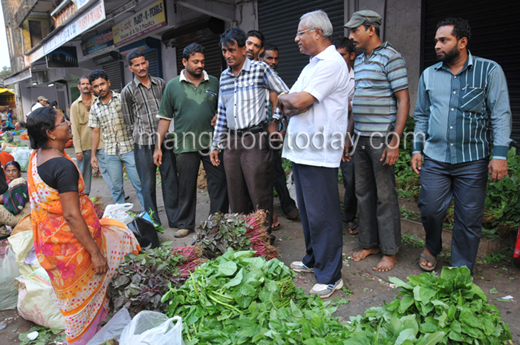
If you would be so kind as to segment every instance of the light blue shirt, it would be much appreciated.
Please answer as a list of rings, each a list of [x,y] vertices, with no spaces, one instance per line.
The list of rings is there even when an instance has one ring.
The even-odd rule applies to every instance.
[[[512,124],[512,120],[506,79],[502,69],[496,62],[474,56],[469,53],[465,66],[454,76],[450,70],[442,61],[428,68],[422,73],[419,84],[417,100],[414,117],[415,124],[413,153],[422,152],[433,160],[454,164],[478,160],[489,156],[491,152],[491,143],[493,143],[493,158],[506,160],[509,147]]]

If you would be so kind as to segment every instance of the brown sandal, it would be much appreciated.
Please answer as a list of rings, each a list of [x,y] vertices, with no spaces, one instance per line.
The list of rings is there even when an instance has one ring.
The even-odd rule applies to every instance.
[[[437,257],[435,256],[429,255],[424,252],[422,252],[420,256],[419,266],[425,271],[430,272],[435,270],[437,263]],[[422,259],[432,264],[432,267],[428,266],[428,264],[424,265],[421,263],[421,259]]]

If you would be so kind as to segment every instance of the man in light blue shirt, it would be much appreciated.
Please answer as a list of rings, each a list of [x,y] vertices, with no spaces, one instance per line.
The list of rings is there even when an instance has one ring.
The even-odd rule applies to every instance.
[[[279,108],[290,117],[282,155],[293,162],[297,200],[305,239],[306,253],[302,261],[291,262],[291,269],[297,272],[314,272],[317,282],[309,293],[327,298],[344,285],[341,277],[342,259],[342,225],[338,186],[337,182],[338,170],[342,157],[348,121],[348,96],[349,72],[344,60],[331,43],[332,25],[326,13],[320,10],[301,16],[295,40],[301,53],[311,56],[309,64],[304,68],[289,94],[278,96]]]
[[[466,266],[472,271],[475,262],[481,234],[487,183],[489,170],[492,181],[498,181],[507,175],[507,155],[509,147],[512,121],[506,79],[501,67],[493,61],[473,56],[467,48],[471,35],[471,28],[466,20],[459,18],[448,18],[437,24],[435,51],[440,62],[426,69],[421,76],[415,113],[414,149],[411,163],[413,171],[420,175],[421,187],[419,203],[423,225],[426,232],[426,245],[419,264],[427,272],[435,269],[438,254],[442,251],[442,224],[453,195],[455,200],[455,215],[451,254],[451,263],[453,267]],[[493,143],[493,160],[489,160]]]

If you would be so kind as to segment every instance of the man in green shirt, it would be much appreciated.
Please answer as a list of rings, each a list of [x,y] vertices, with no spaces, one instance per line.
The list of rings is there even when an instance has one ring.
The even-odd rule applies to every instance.
[[[186,237],[190,231],[194,230],[195,222],[197,178],[201,160],[207,175],[207,186],[210,199],[210,214],[218,212],[228,212],[229,206],[226,179],[223,165],[213,167],[209,155],[209,150],[212,140],[213,127],[211,121],[217,110],[219,83],[216,77],[210,76],[204,71],[205,59],[205,50],[199,43],[192,43],[183,50],[183,64],[185,68],[180,75],[169,82],[166,87],[157,116],[160,120],[157,131],[159,143],[154,152],[154,161],[156,165],[160,166],[162,162],[162,151],[157,149],[163,142],[171,120],[174,124],[173,140],[168,139],[165,145],[167,149],[173,149],[177,156],[176,160],[179,177],[179,191],[178,226],[179,230],[175,233],[175,237]]]

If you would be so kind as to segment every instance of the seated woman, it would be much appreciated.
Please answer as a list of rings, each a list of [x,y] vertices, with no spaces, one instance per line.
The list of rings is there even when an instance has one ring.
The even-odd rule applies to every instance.
[[[129,252],[138,253],[140,247],[136,239],[124,224],[110,219],[98,219],[91,201],[84,193],[84,181],[73,161],[64,151],[65,144],[73,137],[69,123],[60,112],[50,107],[41,107],[31,113],[26,125],[33,152],[29,161],[28,178],[35,249],[39,261],[50,277],[60,309],[65,319],[65,331],[68,344],[85,345],[98,330],[98,324],[103,321],[108,311],[107,289],[116,269]]]
[[[2,121],[2,130],[3,132],[8,131],[14,130],[15,128],[14,124],[9,119],[5,121]]]
[[[25,180],[21,175],[21,169],[19,163],[15,161],[7,162],[4,167],[6,177],[8,185],[8,190],[4,193],[0,199],[0,224],[7,225],[14,228],[23,217],[31,212],[30,207],[27,184]]]

